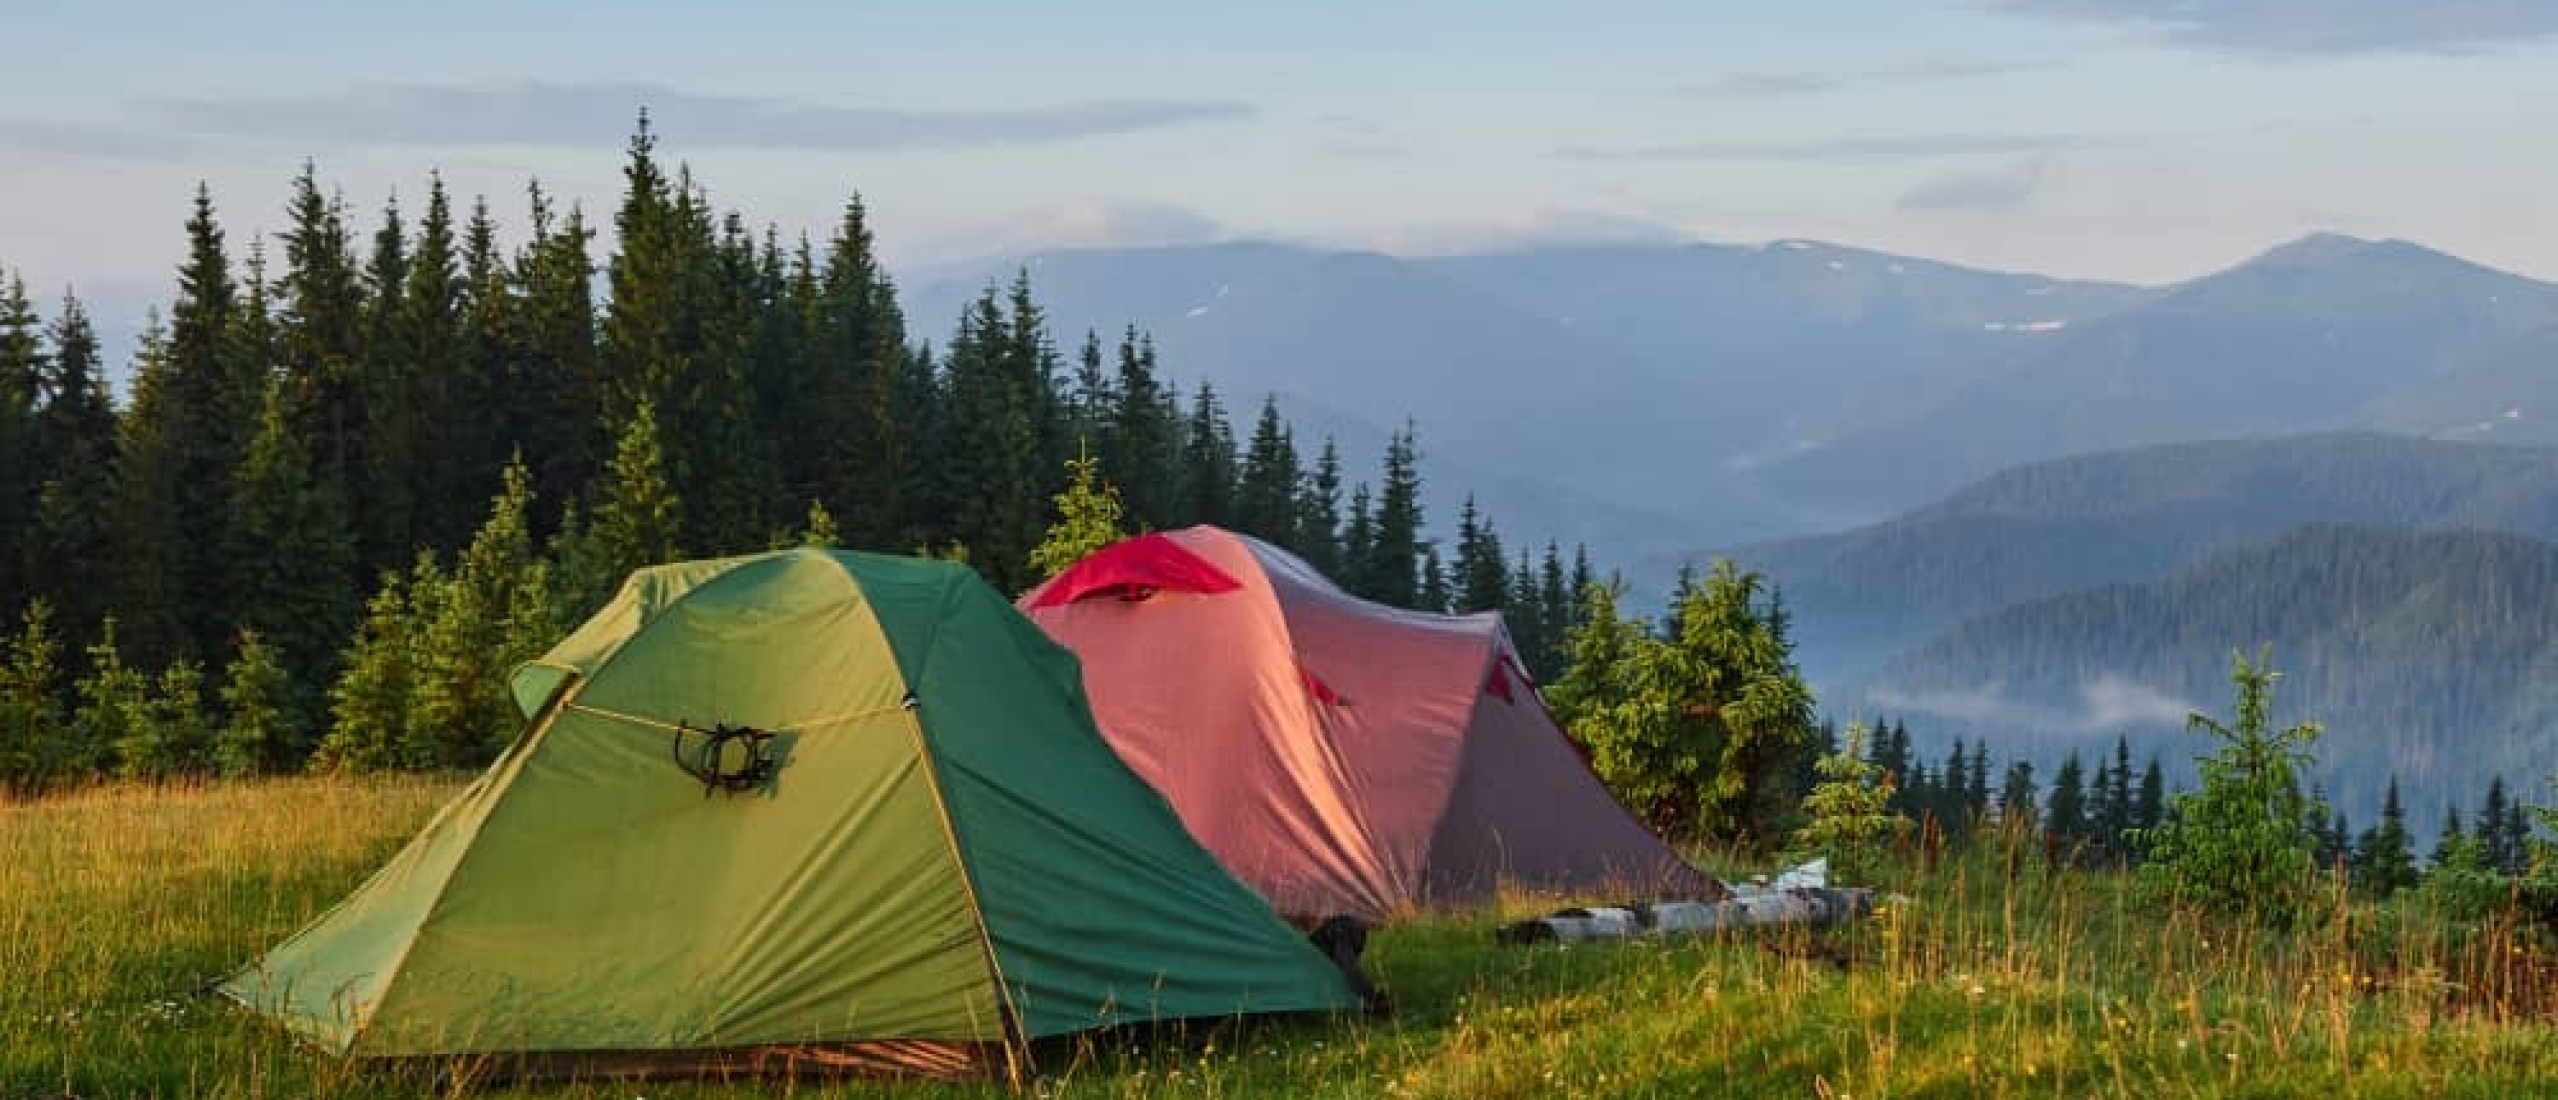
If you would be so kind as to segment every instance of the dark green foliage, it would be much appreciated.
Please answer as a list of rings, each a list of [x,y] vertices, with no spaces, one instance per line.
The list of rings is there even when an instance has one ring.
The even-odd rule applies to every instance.
[[[2064,758],[2055,774],[2043,817],[2046,836],[2065,848],[2074,849],[2089,840],[2092,829],[2087,809],[2084,769],[2079,755],[2074,750]]]
[[[1815,738],[1811,698],[1792,657],[1782,604],[1764,592],[1764,579],[1719,559],[1705,578],[1682,595],[1663,629],[1618,616],[1614,588],[1593,587],[1584,624],[1569,641],[1571,665],[1549,695],[1557,716],[1590,752],[1594,769],[1630,807],[1664,832],[1769,842],[1783,813],[1783,778],[1795,751]]]
[[[1443,614],[1452,611],[1453,594],[1448,578],[1448,571],[1434,547],[1426,549],[1420,569],[1420,586],[1414,609]]]
[[[1027,556],[1044,538],[1054,478],[1045,459],[1046,444],[1040,419],[1050,403],[1040,346],[1022,347],[1016,342],[1019,330],[991,285],[963,315],[945,360],[950,415],[945,474],[953,485],[969,487],[952,500],[953,538],[970,548],[971,561],[1003,592],[1018,593],[1034,582]]]
[[[2323,810],[2302,794],[2301,779],[2313,761],[2309,748],[2322,730],[2313,722],[2272,729],[2272,686],[2278,676],[2264,655],[2252,662],[2242,653],[2233,653],[2230,679],[2237,689],[2234,712],[2228,724],[2199,713],[2189,719],[2190,728],[2213,738],[2220,747],[2200,759],[2200,789],[2172,796],[2161,827],[2140,839],[2152,856],[2139,877],[2142,895],[2154,902],[2189,904],[2229,913],[2248,913],[2278,925],[2298,918],[2314,887],[2316,840],[2309,825]]]
[[[1510,597],[1508,567],[1497,532],[1490,523],[1479,515],[1474,497],[1469,493],[1462,504],[1457,529],[1457,542],[1453,567],[1453,587],[1456,593],[1458,610],[1468,612],[1501,610]]]
[[[1106,414],[1102,449],[1103,469],[1124,491],[1130,527],[1136,530],[1160,530],[1173,526],[1179,507],[1179,434],[1170,394],[1162,384],[1152,339],[1130,328],[1119,343],[1112,405]]]
[[[22,614],[20,630],[9,638],[5,653],[0,653],[0,793],[33,794],[74,775],[74,747],[66,723],[64,671],[60,659],[60,643],[52,627],[50,607],[41,599],[30,602]]]
[[[187,473],[181,450],[189,431],[182,422],[187,414],[165,330],[154,315],[143,335],[134,366],[131,405],[118,427],[116,495],[112,525],[115,567],[112,604],[124,624],[124,634],[138,651],[163,655],[176,652],[183,644],[185,623],[179,610],[188,597],[189,532],[183,526],[179,500]]]
[[[2038,797],[2033,765],[2029,760],[2014,760],[2009,763],[2003,775],[1997,802],[2000,821],[2010,826],[2029,831],[2036,828],[2041,817],[2037,807]]]
[[[1315,464],[1303,482],[1297,505],[1295,540],[1288,546],[1321,573],[1338,577],[1344,560],[1342,521],[1342,475],[1338,449],[1333,439],[1327,435]]]
[[[307,725],[289,704],[294,682],[276,652],[252,629],[244,629],[237,638],[235,654],[225,671],[220,697],[224,719],[213,744],[213,765],[218,774],[231,778],[278,773],[307,751]]]
[[[91,637],[106,612],[115,574],[113,555],[117,427],[94,330],[79,299],[67,295],[51,330],[53,350],[43,382],[43,404],[35,420],[34,482],[38,492],[26,547],[28,584],[53,602],[56,628],[68,637]]]
[[[1235,527],[1235,508],[1237,489],[1236,443],[1227,415],[1212,385],[1202,382],[1195,392],[1185,424],[1185,441],[1181,450],[1178,511],[1182,523]]]
[[[501,444],[528,456],[535,494],[542,499],[568,503],[601,472],[614,442],[600,413],[605,388],[591,293],[593,264],[587,248],[594,235],[574,206],[563,219],[556,218],[538,184],[530,188],[530,240],[515,262],[515,282],[523,288],[517,335],[520,346],[502,380],[510,399],[503,406]]]
[[[1275,398],[1266,398],[1247,446],[1236,494],[1234,522],[1236,529],[1288,549],[1298,545],[1298,505],[1301,494],[1302,471],[1290,429],[1280,415]]]
[[[281,386],[271,386],[257,421],[257,432],[233,479],[233,504],[220,558],[227,568],[224,589],[236,603],[235,623],[267,640],[296,688],[289,698],[276,700],[300,722],[319,713],[317,689],[333,673],[334,655],[354,622],[353,579],[357,574],[345,507],[332,490],[315,483],[313,456],[286,414]]]
[[[361,383],[367,332],[365,292],[341,201],[322,195],[313,166],[306,161],[288,204],[289,227],[283,238],[287,266],[278,284],[277,366],[284,375],[292,421],[314,453],[316,482],[346,501],[365,485],[367,410]]]
[[[2355,844],[2353,872],[2355,885],[2373,897],[2385,898],[2416,883],[2417,876],[2411,841],[2399,795],[2398,783],[2394,775],[2389,784],[2377,823],[2358,838]]]
[[[1380,489],[1375,503],[1370,535],[1364,546],[1364,567],[1359,570],[1368,584],[1368,597],[1393,606],[1410,607],[1417,601],[1417,564],[1420,558],[1424,520],[1420,497],[1421,483],[1415,425],[1408,423],[1391,437],[1386,453]]]
[[[351,498],[358,534],[359,562],[366,568],[385,568],[403,561],[418,547],[419,496],[413,481],[414,464],[424,460],[422,432],[412,411],[396,404],[411,397],[416,386],[407,287],[409,268],[407,233],[395,198],[386,203],[365,270],[368,299],[367,333],[355,387],[363,410],[361,464],[355,475],[359,491]]]
[[[12,276],[0,280],[0,530],[24,530],[33,524],[41,490],[37,420],[40,389],[47,372],[42,322],[29,301],[23,280]],[[0,554],[0,612],[25,604],[30,593],[25,554]]]

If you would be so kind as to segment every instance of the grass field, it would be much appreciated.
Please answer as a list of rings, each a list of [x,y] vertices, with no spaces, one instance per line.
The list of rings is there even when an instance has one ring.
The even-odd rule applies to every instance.
[[[1844,936],[1504,948],[1491,941],[1496,919],[1394,927],[1371,940],[1370,966],[1400,1003],[1394,1019],[1289,1021],[1066,1045],[1044,1053],[1042,1093],[1067,1096],[1339,1097],[1750,1096],[1787,1097],[2495,1097],[2558,1095],[2558,1029],[2532,991],[2479,980],[2538,950],[2494,933],[2453,942],[2420,921],[2345,943],[2334,931],[2280,939],[2133,911],[2114,875],[2045,875],[2037,858],[2017,868],[1995,852],[1900,876],[1907,898]],[[113,790],[0,808],[0,1097],[423,1097],[451,1087],[429,1075],[393,1076],[318,1056],[198,988],[282,937],[353,886],[457,788],[451,781],[292,781],[180,791]],[[949,1096],[1000,1092],[917,1082],[733,1086],[592,1081],[525,1092],[560,1098],[760,1095]]]

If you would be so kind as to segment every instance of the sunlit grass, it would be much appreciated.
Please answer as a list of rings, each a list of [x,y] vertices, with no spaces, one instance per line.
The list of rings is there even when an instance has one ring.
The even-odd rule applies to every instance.
[[[2381,927],[2348,905],[2289,938],[2136,909],[2118,876],[2061,872],[1993,850],[1926,869],[1899,868],[1889,885],[1904,896],[1852,930],[1729,939],[1500,947],[1491,935],[1507,915],[1402,925],[1373,938],[1368,962],[1400,1006],[1393,1020],[1283,1020],[1054,1044],[1042,1049],[1043,1092],[1069,1096],[1345,1097],[1748,1096],[1786,1097],[2519,1096],[2558,1082],[2558,1031],[2533,1002],[2482,994],[2482,976],[2541,948],[2504,931],[2453,938],[2433,923],[2403,919]],[[459,787],[457,780],[300,781],[189,790],[117,790],[0,808],[0,1097],[107,1096],[339,1097],[436,1095],[438,1081],[339,1063],[289,1041],[262,1022],[198,991],[340,898]],[[998,1090],[917,1082],[728,1086],[589,1082],[529,1091],[551,1097],[780,1095],[981,1096]]]

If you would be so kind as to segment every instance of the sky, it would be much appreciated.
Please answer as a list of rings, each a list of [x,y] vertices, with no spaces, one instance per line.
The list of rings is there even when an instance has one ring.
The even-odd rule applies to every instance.
[[[1562,242],[1826,240],[1991,267],[2154,283],[2202,275],[2311,230],[2411,239],[2505,269],[2558,280],[2558,153],[2546,116],[2558,99],[2558,3],[2542,0],[1830,0],[1818,4],[1297,0],[1252,6],[1161,1],[691,4],[445,0],[428,5],[12,0],[0,84],[0,263],[40,289],[159,287],[175,268],[192,190],[207,184],[234,244],[281,229],[286,186],[308,159],[370,227],[395,194],[414,212],[430,171],[518,225],[527,181],[608,215],[635,115],[648,108],[665,157],[687,163],[721,208],[821,240],[849,195],[862,194],[892,265],[906,270],[1032,248],[1256,238],[1426,254]]]

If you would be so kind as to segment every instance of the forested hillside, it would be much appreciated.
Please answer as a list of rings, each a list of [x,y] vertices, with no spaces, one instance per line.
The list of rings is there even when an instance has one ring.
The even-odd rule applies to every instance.
[[[1136,529],[1219,523],[1287,545],[1362,594],[1406,607],[1505,608],[1530,660],[1550,670],[1575,585],[1560,547],[1504,549],[1490,518],[1467,506],[1456,561],[1442,562],[1422,509],[1419,427],[1405,421],[1378,455],[1346,455],[1329,439],[1300,438],[1260,393],[1233,407],[1209,384],[1184,385],[1141,330],[1054,332],[1025,272],[983,287],[950,317],[905,317],[857,196],[828,241],[790,240],[721,208],[687,169],[663,163],[644,119],[630,146],[609,256],[583,206],[528,187],[525,240],[503,242],[487,199],[460,204],[431,176],[422,202],[359,216],[305,164],[274,239],[232,239],[209,191],[198,188],[169,314],[152,317],[133,366],[130,400],[115,400],[92,318],[75,295],[39,306],[18,279],[0,278],[0,595],[13,635],[0,654],[0,786],[29,787],[104,771],[134,776],[474,764],[511,731],[502,682],[642,565],[826,538],[859,549],[962,557],[1005,592],[1023,591],[1072,457],[1093,455]]]
[[[2324,522],[2431,528],[2476,528],[2558,539],[2558,450],[2449,442],[2353,432],[2157,446],[2036,463],[1999,472],[1937,503],[1882,523],[1833,535],[1743,547],[1735,556],[1779,582],[1797,613],[1807,666],[1822,676],[1845,677],[1956,622],[2025,601],[2099,585],[2163,577],[2209,553],[2268,538],[2302,524]]]
[[[2351,817],[2368,819],[2385,778],[2398,775],[2415,821],[2438,820],[2446,797],[2470,806],[2495,775],[2526,788],[2542,780],[2558,744],[2558,545],[2517,535],[2471,531],[2416,532],[2315,524],[2270,541],[2221,553],[2168,579],[2105,586],[2025,603],[1964,622],[1885,666],[1838,704],[1902,709],[1958,736],[1981,736],[2005,751],[2032,744],[2046,757],[2073,742],[2113,738],[2084,720],[2106,709],[2133,731],[2135,746],[2160,746],[2176,761],[2183,710],[2209,711],[2224,694],[2230,652],[2269,643],[2283,675],[2278,718],[2323,721],[2318,775]]]

